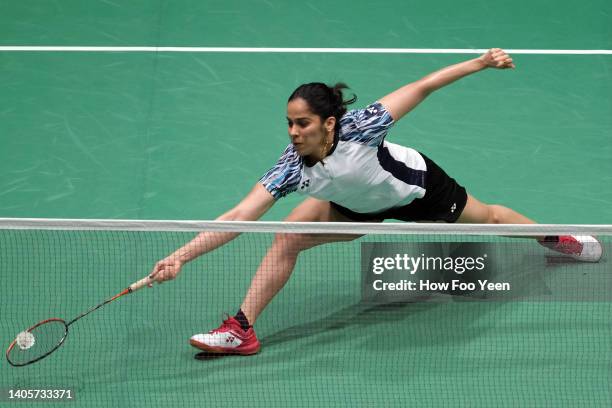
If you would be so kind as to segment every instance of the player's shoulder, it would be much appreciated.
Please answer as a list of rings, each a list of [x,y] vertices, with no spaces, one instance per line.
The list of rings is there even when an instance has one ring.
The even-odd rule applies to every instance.
[[[303,163],[303,159],[297,153],[293,145],[289,144],[275,165],[262,176],[259,181],[273,196],[276,200],[296,190],[301,178]]]
[[[295,173],[299,173],[303,166],[303,159],[298,153],[292,143],[289,143],[274,166],[270,171],[278,171],[282,169],[282,172]]]
[[[370,118],[379,116],[388,115],[385,107],[378,101],[375,101],[363,108],[348,110],[343,116],[340,121],[341,124],[350,122],[359,121]]]
[[[344,114],[340,121],[340,141],[351,141],[361,143],[367,142],[371,138],[364,134],[364,132],[370,133],[374,130],[386,131],[393,123],[393,119],[384,106],[380,102],[375,101],[364,108],[351,110]]]
[[[279,160],[279,162],[284,162],[290,164],[292,164],[301,165],[303,161],[302,157],[298,154],[295,148],[295,146],[291,143],[289,143],[282,154]]]

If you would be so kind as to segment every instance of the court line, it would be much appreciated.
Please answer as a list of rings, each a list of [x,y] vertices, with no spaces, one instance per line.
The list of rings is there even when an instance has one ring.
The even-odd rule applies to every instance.
[[[192,53],[343,53],[366,54],[480,54],[488,49],[439,49],[417,48],[288,48],[254,47],[164,47],[142,46],[25,46],[0,46],[0,52],[137,52]],[[612,55],[612,50],[576,50],[532,49],[504,49],[510,54],[559,55]]]

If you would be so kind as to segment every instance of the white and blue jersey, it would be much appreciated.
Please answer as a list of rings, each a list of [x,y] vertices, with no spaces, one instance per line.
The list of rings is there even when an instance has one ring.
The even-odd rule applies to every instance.
[[[349,111],[341,118],[339,132],[335,134],[334,144],[328,156],[312,166],[308,166],[294,148],[293,144],[289,144],[275,166],[258,181],[277,199],[294,191],[338,204],[357,213],[376,213],[392,208],[404,206],[425,195],[425,178],[427,167],[424,159],[416,150],[388,142],[384,140],[389,128],[394,124],[392,117],[382,104],[376,102],[363,109]]]

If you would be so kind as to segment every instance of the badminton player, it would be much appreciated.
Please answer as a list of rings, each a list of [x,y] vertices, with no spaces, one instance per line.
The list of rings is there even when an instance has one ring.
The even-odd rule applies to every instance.
[[[300,222],[380,222],[386,219],[435,222],[527,224],[535,222],[505,206],[485,204],[473,197],[430,158],[411,148],[391,143],[385,139],[389,129],[433,92],[462,78],[488,68],[507,69],[515,67],[512,58],[501,49],[494,48],[477,58],[444,68],[396,90],[363,109],[347,111],[347,106],[356,99],[345,100],[342,91],[347,86],[340,84],[330,87],[319,82],[301,85],[288,97],[287,120],[290,142],[275,166],[271,168],[237,206],[220,216],[218,220],[257,220],[280,198],[294,191],[309,196],[291,212],[285,221]],[[323,243],[356,239],[355,235],[293,234],[278,234],[258,268],[237,315],[228,317],[217,329],[191,337],[190,344],[209,352],[247,355],[257,353],[260,347],[253,326],[261,312],[286,283],[301,251]],[[237,233],[203,233],[155,265],[150,277],[159,282],[174,279],[185,263],[230,241]],[[553,250],[583,261],[597,262],[601,255],[601,246],[593,236],[555,236],[537,239],[541,244]]]

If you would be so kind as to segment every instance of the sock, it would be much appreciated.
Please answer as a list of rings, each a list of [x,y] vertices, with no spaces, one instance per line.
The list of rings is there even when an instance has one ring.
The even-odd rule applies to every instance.
[[[245,331],[246,331],[251,327],[249,323],[247,318],[241,309],[240,309],[234,317],[240,324],[241,328]]]

